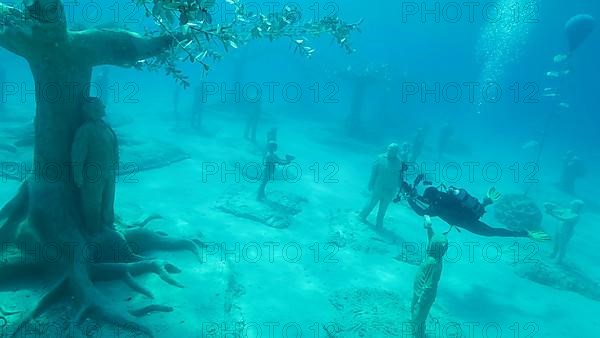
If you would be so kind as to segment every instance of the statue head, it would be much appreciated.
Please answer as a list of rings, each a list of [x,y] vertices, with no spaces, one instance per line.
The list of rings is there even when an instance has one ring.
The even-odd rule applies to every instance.
[[[575,200],[570,203],[571,211],[575,214],[580,214],[584,206],[584,202],[583,201],[576,199],[578,200]]]
[[[274,141],[269,141],[267,145],[267,151],[270,152],[276,152],[278,148],[278,144]]]
[[[85,120],[101,120],[106,114],[106,107],[99,97],[88,97],[83,100],[81,108],[83,116]]]
[[[411,144],[407,142],[404,142],[401,147],[402,152],[403,154],[408,153],[410,152],[411,148]]]
[[[431,238],[430,243],[427,249],[428,256],[432,257],[439,260],[444,256],[447,251],[448,247],[448,238],[444,235],[436,234]]]
[[[41,23],[66,25],[66,17],[64,11],[64,6],[61,0],[23,0],[25,8],[25,12],[32,18]]]
[[[400,149],[399,145],[396,143],[391,143],[387,148],[387,157],[389,158],[393,158],[397,157],[398,154]]]

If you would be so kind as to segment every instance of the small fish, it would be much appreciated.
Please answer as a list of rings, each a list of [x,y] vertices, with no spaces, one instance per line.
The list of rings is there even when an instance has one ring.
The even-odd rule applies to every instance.
[[[566,109],[570,109],[570,104],[563,102],[562,102],[558,105],[562,108]]]
[[[560,74],[556,71],[550,71],[546,73],[546,76],[550,78],[556,78],[560,77]]]
[[[559,54],[559,55],[554,56],[554,63],[561,63],[568,59],[568,55],[563,54]]]
[[[534,140],[531,140],[527,142],[521,147],[523,150],[529,150],[534,149],[538,147],[539,147],[539,142]]]

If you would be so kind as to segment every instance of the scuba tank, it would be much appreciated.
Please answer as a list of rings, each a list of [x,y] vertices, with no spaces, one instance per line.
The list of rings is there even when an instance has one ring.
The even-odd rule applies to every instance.
[[[466,211],[470,211],[475,219],[481,218],[485,214],[485,209],[481,202],[476,198],[471,195],[464,189],[459,189],[452,187],[453,191],[458,191],[458,194],[453,195],[459,202],[460,206]]]

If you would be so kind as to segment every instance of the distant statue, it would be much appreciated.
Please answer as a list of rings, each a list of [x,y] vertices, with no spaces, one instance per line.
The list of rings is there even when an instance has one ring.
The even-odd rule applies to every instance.
[[[454,135],[454,129],[450,123],[446,122],[442,127],[439,132],[437,149],[438,151],[438,156],[442,156],[446,154],[450,149],[450,144]]]
[[[352,67],[348,67],[344,70],[336,72],[336,76],[341,79],[349,81],[354,86],[352,96],[348,113],[345,120],[345,131],[352,136],[360,134],[364,128],[364,122],[361,117],[365,102],[367,97],[368,89],[382,84],[386,86],[390,81],[390,71],[388,65],[380,65],[376,67],[372,66],[368,66],[359,71],[355,71]]]
[[[4,113],[5,107],[6,102],[4,101],[6,100],[4,90],[5,90],[6,78],[6,74],[4,69],[1,65],[0,68],[0,114]]]
[[[257,126],[260,119],[261,113],[261,109],[262,109],[260,101],[255,103],[251,103],[248,108],[246,124],[244,138],[252,143],[256,143],[256,138]]]
[[[271,142],[277,142],[277,139],[278,129],[274,127],[267,132],[267,144],[269,144]]]
[[[105,104],[109,104],[113,98],[111,98],[109,86],[109,80],[108,76],[109,72],[108,68],[104,67],[100,74],[96,77],[95,82],[97,92],[96,96],[100,98]]]
[[[424,128],[418,128],[415,136],[412,143],[412,154],[411,152],[410,162],[414,163],[418,160],[422,153],[424,146],[426,134],[426,132]]]
[[[198,86],[194,92],[193,103],[191,109],[191,128],[197,131],[202,131],[203,127],[203,114],[204,106],[206,103],[204,99],[203,86]]]
[[[399,157],[403,164],[404,163],[408,163],[409,159],[410,161],[412,151],[411,144],[407,142],[404,142],[401,147]]]
[[[587,173],[585,166],[583,162],[579,157],[575,155],[573,151],[568,151],[563,157],[562,162],[563,164],[562,171],[559,183],[559,188],[563,191],[570,194],[575,194],[575,184],[578,179],[584,177]]]
[[[183,128],[182,127],[183,120],[181,115],[180,106],[181,89],[178,85],[174,89],[172,99],[172,107],[173,111],[172,112],[173,116],[175,119],[175,125],[174,129],[177,131]]]

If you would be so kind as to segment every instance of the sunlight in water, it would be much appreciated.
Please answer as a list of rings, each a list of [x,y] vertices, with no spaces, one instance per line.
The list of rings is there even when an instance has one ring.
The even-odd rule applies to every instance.
[[[538,0],[500,0],[486,10],[483,18],[486,23],[482,29],[481,35],[477,47],[477,54],[482,66],[480,79],[483,89],[489,83],[501,83],[506,67],[519,60],[520,50],[526,41],[528,35],[535,24],[539,22],[539,7]],[[481,105],[494,101],[493,93],[486,93],[477,103],[478,113],[482,109]]]

